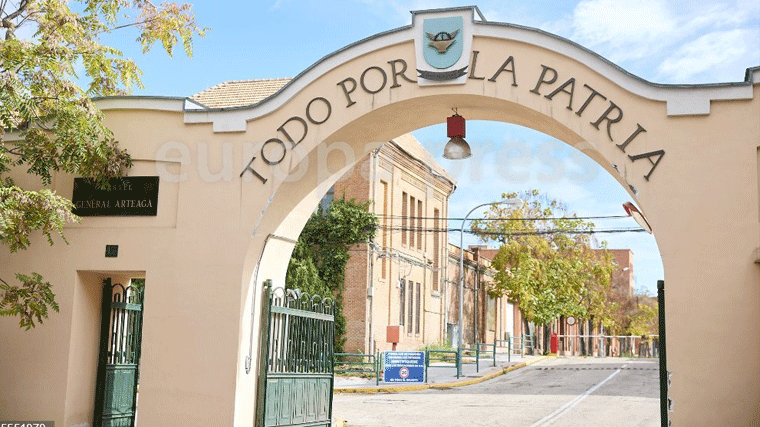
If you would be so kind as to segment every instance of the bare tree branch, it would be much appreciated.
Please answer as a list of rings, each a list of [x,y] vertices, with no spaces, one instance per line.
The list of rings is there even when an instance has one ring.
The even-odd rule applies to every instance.
[[[149,23],[154,21],[158,18],[153,18],[142,21],[126,24],[114,27],[109,29],[109,31],[125,28],[133,26],[137,26],[143,24]]]
[[[27,8],[30,2],[30,0],[22,0],[19,5],[17,10],[12,13],[7,15],[4,19],[10,20],[14,19],[23,13]]]

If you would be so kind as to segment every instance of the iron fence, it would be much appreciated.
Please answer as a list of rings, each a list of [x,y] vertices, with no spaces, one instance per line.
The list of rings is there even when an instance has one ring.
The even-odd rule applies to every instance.
[[[441,368],[455,368],[457,372],[457,379],[460,378],[461,372],[461,356],[459,350],[443,350],[425,349],[425,374],[426,382],[428,377],[427,370],[432,367]],[[436,362],[443,362],[454,363],[454,366],[446,365],[439,365],[431,366],[430,363],[434,357]]]
[[[379,385],[379,380],[381,368],[381,358],[379,354],[347,353],[335,353],[334,356],[333,370],[335,374],[355,373],[367,375],[374,375],[376,380],[376,385]]]
[[[629,357],[654,358],[658,357],[659,341],[659,335],[626,336],[616,335],[557,335],[558,341],[558,348],[560,355],[577,356],[622,357]]]

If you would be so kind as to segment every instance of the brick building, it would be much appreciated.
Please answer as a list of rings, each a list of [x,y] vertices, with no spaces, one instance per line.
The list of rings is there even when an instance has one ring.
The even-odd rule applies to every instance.
[[[344,348],[347,352],[387,350],[393,346],[386,339],[387,326],[400,326],[399,349],[415,349],[427,343],[441,342],[445,340],[445,323],[443,313],[446,308],[444,295],[447,234],[448,199],[455,188],[454,180],[412,136],[407,134],[388,142],[362,160],[333,186],[322,201],[327,204],[334,198],[344,197],[358,201],[373,200],[370,207],[378,217],[380,226],[372,243],[354,245],[346,269],[344,300],[344,314],[346,318],[347,338]]]
[[[488,293],[496,272],[491,266],[491,262],[498,250],[482,245],[473,245],[464,251],[464,267],[465,273],[463,291],[464,302],[463,307],[463,342],[468,346],[475,342],[474,336],[480,343],[493,343],[494,339],[505,340],[511,337],[519,337],[522,333],[521,318],[518,306],[505,297],[491,298]],[[450,342],[458,342],[459,285],[460,247],[449,243],[448,248],[447,298],[450,302],[446,317],[448,338]]]

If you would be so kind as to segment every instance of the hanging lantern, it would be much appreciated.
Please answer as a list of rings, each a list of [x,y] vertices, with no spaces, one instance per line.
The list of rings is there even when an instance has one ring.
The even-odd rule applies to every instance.
[[[443,157],[452,160],[463,159],[471,157],[471,150],[468,143],[464,140],[465,132],[465,118],[455,113],[453,116],[447,118],[447,135],[450,139],[444,149]]]

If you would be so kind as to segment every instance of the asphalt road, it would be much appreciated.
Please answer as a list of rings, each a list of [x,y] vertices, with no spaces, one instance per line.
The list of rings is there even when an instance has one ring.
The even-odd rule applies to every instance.
[[[335,394],[333,406],[333,415],[347,421],[348,426],[498,426],[543,427],[554,426],[571,427],[576,426],[659,427],[659,400],[658,363],[656,359],[569,358],[556,358],[536,363],[490,380],[474,385],[441,390],[428,390],[390,394]]]

